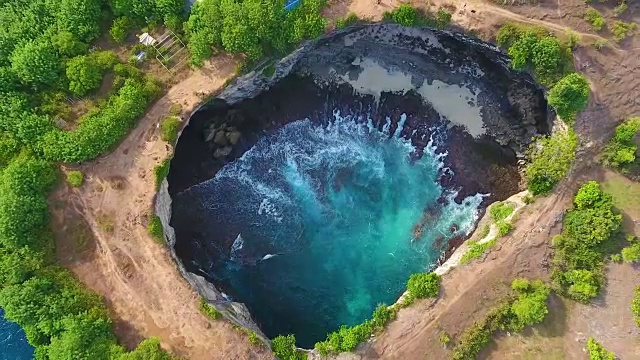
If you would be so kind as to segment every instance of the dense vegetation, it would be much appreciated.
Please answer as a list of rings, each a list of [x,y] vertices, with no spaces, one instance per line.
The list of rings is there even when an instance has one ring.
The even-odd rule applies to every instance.
[[[528,154],[530,161],[526,168],[525,174],[528,188],[534,195],[549,193],[561,179],[563,179],[569,170],[575,158],[578,141],[577,136],[570,130],[566,133],[557,131],[549,136],[539,138],[529,149]]]
[[[195,3],[191,11],[191,15],[185,25],[185,30],[188,41],[188,46],[191,56],[190,61],[192,65],[199,66],[213,54],[213,48],[222,49],[229,52],[246,54],[250,60],[257,60],[266,55],[281,55],[292,49],[294,45],[305,39],[314,38],[322,34],[326,25],[326,21],[320,14],[320,10],[324,4],[324,0],[308,0],[301,2],[299,6],[290,11],[285,10],[283,0],[273,1],[249,0],[242,1],[224,0],[202,0]]]
[[[640,261],[640,237],[636,237],[632,235],[627,235],[627,239],[629,246],[622,249],[621,254],[622,259],[626,262],[636,262]]]
[[[92,159],[111,149],[126,133],[162,90],[157,83],[132,66],[120,64],[116,55],[109,51],[89,51],[90,44],[101,35],[102,20],[117,17],[126,18],[129,26],[161,21],[181,23],[185,9],[183,1],[165,0],[132,1],[114,0],[14,0],[0,2],[0,147],[0,251],[0,305],[5,311],[6,318],[19,324],[26,332],[28,341],[34,346],[36,359],[119,359],[123,360],[154,359],[162,360],[172,358],[160,348],[158,339],[150,339],[143,342],[132,352],[127,353],[116,341],[106,307],[98,296],[86,290],[67,272],[56,265],[52,232],[48,229],[49,215],[46,194],[59,179],[54,162],[79,162]],[[81,97],[95,94],[103,84],[108,92],[107,99],[97,101],[78,119],[74,120],[71,105]],[[84,180],[80,171],[69,171],[66,180],[73,186],[80,186]],[[113,73],[113,84],[103,81],[104,74]]]
[[[214,320],[218,320],[222,318],[222,314],[214,307],[211,305],[207,303],[205,299],[201,298],[199,302],[199,307],[201,312],[210,318]]]
[[[511,59],[511,66],[517,70],[530,70],[541,83],[548,86],[552,86],[566,74],[572,71],[572,65],[571,61],[572,57],[571,48],[567,46],[554,36],[545,28],[519,25],[512,23],[507,23],[498,30],[496,37],[496,41],[500,47],[506,48]]]
[[[637,136],[640,131],[640,117],[632,117],[616,127],[615,134],[609,142],[605,149],[602,157],[604,164],[622,171],[623,173],[628,171],[629,167],[636,163],[637,144],[632,140]]]
[[[435,14],[428,13],[421,9],[418,9],[408,4],[402,4],[390,12],[385,12],[383,16],[385,20],[392,21],[400,25],[407,26],[416,26],[414,27],[429,26],[436,27],[442,29],[446,28],[451,22],[452,14],[443,8],[439,8]]]
[[[494,332],[501,330],[506,331],[520,331],[528,326],[542,322],[548,312],[547,299],[550,293],[550,288],[541,281],[537,280],[532,282],[525,279],[515,279],[512,283],[512,288],[516,296],[505,299],[488,313],[484,318],[466,330],[462,335],[452,351],[452,359],[457,360],[475,359],[480,352],[491,340]]]
[[[587,348],[589,355],[589,360],[615,360],[615,354],[606,350],[593,338],[589,337],[587,344]]]
[[[546,29],[540,27],[519,25],[511,23],[505,23],[496,34],[496,40],[499,46],[506,49],[511,59],[511,67],[517,70],[529,70],[541,84],[550,87],[548,98],[549,103],[563,120],[569,123],[573,122],[578,112],[586,106],[589,95],[589,85],[585,77],[573,72],[572,59],[572,42],[564,44]]]
[[[600,289],[604,284],[604,262],[607,253],[613,252],[614,238],[621,224],[621,216],[614,213],[611,196],[603,192],[597,182],[590,181],[581,186],[574,199],[574,207],[567,212],[563,221],[563,232],[553,239],[554,252],[552,279],[559,293],[579,302],[587,302],[598,295]]]

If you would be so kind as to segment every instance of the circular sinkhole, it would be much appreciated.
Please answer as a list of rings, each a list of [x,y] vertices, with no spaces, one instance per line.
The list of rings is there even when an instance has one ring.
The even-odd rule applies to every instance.
[[[351,326],[366,320],[379,303],[393,304],[403,291],[410,274],[432,269],[473,230],[477,218],[489,202],[504,199],[518,190],[517,154],[525,148],[533,135],[548,132],[548,110],[543,94],[527,74],[513,72],[507,65],[506,56],[491,46],[459,35],[426,29],[410,29],[388,24],[354,28],[333,34],[308,45],[277,64],[275,74],[268,77],[257,71],[241,78],[194,114],[179,140],[168,178],[173,203],[171,224],[176,231],[175,253],[187,270],[204,277],[231,300],[245,304],[261,330],[270,338],[283,334],[295,334],[299,346],[309,348],[343,325]]]

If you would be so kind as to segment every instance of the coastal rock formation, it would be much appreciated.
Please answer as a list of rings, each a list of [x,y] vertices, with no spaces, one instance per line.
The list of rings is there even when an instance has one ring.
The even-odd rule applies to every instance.
[[[190,223],[206,221],[195,216],[171,217],[171,198],[192,186],[212,178],[226,164],[239,158],[261,138],[296,120],[306,119],[322,125],[336,112],[368,121],[376,127],[410,140],[416,150],[412,157],[420,158],[428,145],[435,146],[440,153],[447,153],[438,180],[446,191],[440,200],[453,193],[457,201],[476,194],[487,194],[482,205],[507,198],[518,191],[521,180],[516,163],[534,136],[549,132],[551,113],[547,106],[543,91],[527,73],[516,72],[509,67],[507,55],[491,45],[458,33],[429,29],[405,28],[392,24],[358,26],[338,31],[305,45],[276,64],[273,73],[269,66],[240,77],[193,114],[177,145],[167,182],[163,184],[157,199],[157,213],[161,218],[170,247],[182,273],[201,295],[233,322],[262,334],[244,305],[232,301],[208,281],[217,282],[188,253],[196,250],[187,245]],[[237,243],[232,239],[211,246],[226,251]],[[426,224],[433,220],[426,215],[414,231],[418,238]],[[464,235],[448,239],[449,248],[464,240]],[[443,238],[433,245],[437,250],[445,246]],[[458,225],[452,223],[450,233],[457,233]]]

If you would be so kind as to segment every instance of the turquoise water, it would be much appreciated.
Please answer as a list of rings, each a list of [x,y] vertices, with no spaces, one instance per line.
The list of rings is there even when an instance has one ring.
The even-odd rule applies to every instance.
[[[20,327],[20,326],[12,322],[7,321],[4,317],[4,311],[0,308],[0,360],[25,360],[32,359],[33,357],[34,348],[28,343],[24,332]]]
[[[428,270],[436,262],[448,238],[466,234],[472,229],[482,197],[478,196],[467,198],[460,204],[453,203],[451,194],[438,203],[444,191],[436,181],[444,155],[429,145],[421,158],[411,157],[415,150],[403,128],[406,116],[374,126],[370,120],[344,117],[337,113],[327,124],[319,125],[306,120],[290,123],[275,133],[264,137],[238,160],[225,166],[214,178],[191,188],[177,198],[177,212],[199,209],[193,227],[204,243],[193,245],[197,265],[235,300],[246,303],[253,316],[267,336],[294,333],[299,346],[310,347],[343,324],[354,325],[369,317],[378,303],[392,304],[404,290],[409,274]],[[185,196],[200,199],[194,208],[180,199]]]

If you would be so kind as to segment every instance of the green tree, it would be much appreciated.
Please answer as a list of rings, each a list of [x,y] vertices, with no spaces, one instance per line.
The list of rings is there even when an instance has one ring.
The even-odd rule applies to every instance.
[[[155,0],[155,8],[158,13],[162,16],[166,18],[167,16],[174,15],[180,16],[184,13],[186,4],[185,0]]]
[[[116,18],[113,22],[112,26],[109,31],[112,38],[115,42],[119,43],[125,40],[128,34],[130,29],[132,26],[132,22],[130,18],[125,16],[121,16],[123,17]]]
[[[546,36],[537,40],[532,49],[532,62],[536,76],[542,79],[549,79],[546,81],[553,81],[554,75],[557,74],[560,66],[562,54],[561,55],[562,50],[557,38],[550,36]]]
[[[34,86],[49,85],[53,85],[59,77],[60,61],[53,46],[49,43],[44,41],[29,41],[17,46],[11,56],[12,71],[15,73],[19,80],[25,84]]]
[[[177,360],[178,358],[170,355],[165,352],[160,346],[160,341],[156,338],[150,338],[143,341],[132,351],[128,353],[121,355],[117,360]]]
[[[98,64],[89,56],[84,55],[82,56],[74,57],[67,62],[66,71],[67,78],[69,79],[69,90],[78,96],[82,96],[99,87],[102,81],[102,72]]]
[[[101,0],[61,0],[56,15],[60,29],[67,31],[73,34],[79,39],[88,42],[98,37],[100,31],[99,24],[101,13]]]
[[[548,311],[546,302],[550,292],[549,287],[539,280],[531,282],[525,279],[515,279],[512,283],[512,289],[516,291],[518,297],[511,305],[511,311],[515,317],[511,323],[510,328],[515,331],[521,331],[524,327],[542,322]]]
[[[569,123],[574,122],[578,112],[584,108],[587,104],[590,92],[589,85],[585,77],[577,73],[572,73],[562,78],[549,92],[548,97],[548,102],[556,111],[559,116],[565,121]]]
[[[115,344],[115,337],[111,331],[111,325],[109,320],[93,312],[86,312],[71,316],[64,317],[61,322],[62,330],[60,334],[52,337],[51,342],[47,349],[49,359],[54,360],[79,359],[94,359],[98,360],[102,359],[107,360],[112,359],[112,351],[117,352],[122,350]]]
[[[551,136],[539,138],[529,149],[528,154],[530,161],[526,168],[525,172],[528,189],[534,194],[542,194],[547,193],[552,190],[559,181],[564,178],[575,158],[577,146],[577,137],[571,130],[567,133],[555,132]]]
[[[89,46],[81,41],[72,33],[68,31],[61,31],[51,36],[51,40],[53,45],[59,54],[66,57],[72,57],[87,53],[89,48]]]

